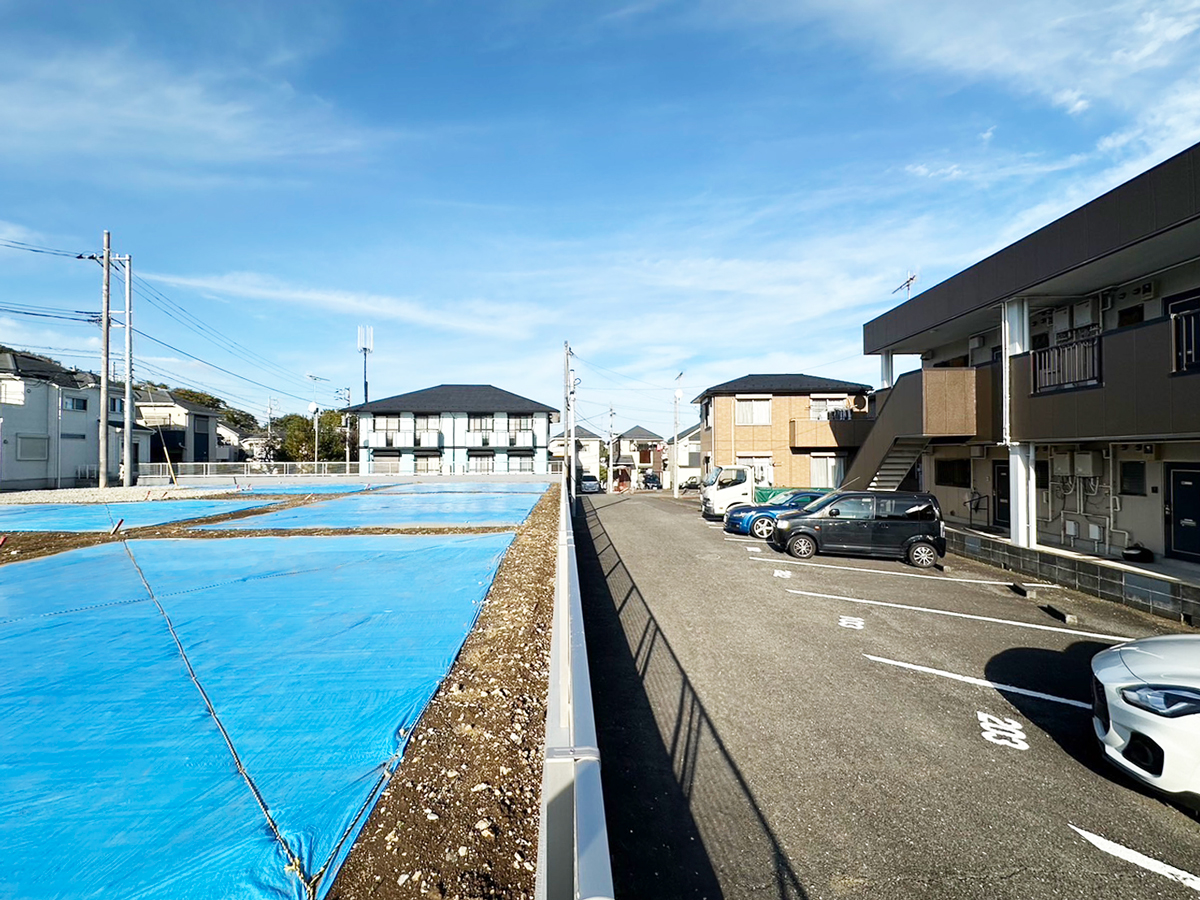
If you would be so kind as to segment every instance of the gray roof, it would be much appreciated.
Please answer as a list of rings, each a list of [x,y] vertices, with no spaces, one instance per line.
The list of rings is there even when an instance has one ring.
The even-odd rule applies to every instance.
[[[860,393],[873,391],[873,387],[870,385],[801,374],[751,374],[708,388],[691,402],[696,403],[708,396],[721,394],[754,393],[778,395],[802,395],[831,392],[844,393]]]
[[[584,427],[576,426],[575,432],[577,440],[602,440],[604,439]],[[560,432],[551,439],[565,439],[565,432]]]
[[[682,431],[676,436],[668,439],[667,443],[672,445],[679,441],[686,441],[696,435],[700,431],[702,423],[698,422],[690,427]]]
[[[557,412],[554,408],[489,385],[461,385],[446,384],[362,404],[349,408],[354,412],[378,414],[391,414],[404,412],[425,414],[453,412],[480,413],[518,413]]]
[[[176,397],[170,391],[163,389],[145,388],[135,388],[134,392],[135,404],[172,404],[192,413],[210,416],[218,416],[222,414],[221,410]]]
[[[63,387],[82,388],[98,385],[99,378],[92,373],[69,369],[49,358],[0,346],[0,373],[52,383]]]
[[[662,437],[640,426],[635,426],[618,436],[626,440],[639,440],[644,441],[651,440],[660,441]]]

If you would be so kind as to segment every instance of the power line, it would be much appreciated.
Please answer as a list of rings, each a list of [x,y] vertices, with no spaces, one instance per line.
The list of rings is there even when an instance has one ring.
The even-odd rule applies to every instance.
[[[9,239],[0,239],[0,246],[10,249],[69,258],[79,259],[88,258],[85,254],[75,252],[52,248],[43,247]]]

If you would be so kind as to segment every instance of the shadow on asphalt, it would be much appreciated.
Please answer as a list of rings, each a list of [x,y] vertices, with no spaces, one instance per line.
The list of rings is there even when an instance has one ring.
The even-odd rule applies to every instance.
[[[599,520],[593,504],[585,499],[575,522],[575,542],[579,566],[590,673],[595,690],[594,703],[616,897],[711,898],[753,896],[802,900],[808,896],[653,616]]]
[[[1113,644],[1095,641],[1077,641],[1062,651],[1033,648],[1011,648],[992,657],[985,669],[986,678],[990,681],[1028,689],[1091,704],[1091,658]],[[1027,719],[1052,739],[1079,764],[1109,781],[1175,808],[1189,816],[1200,818],[1200,810],[1192,810],[1187,803],[1156,793],[1106,761],[1095,737],[1091,711],[1008,692],[1003,696]]]

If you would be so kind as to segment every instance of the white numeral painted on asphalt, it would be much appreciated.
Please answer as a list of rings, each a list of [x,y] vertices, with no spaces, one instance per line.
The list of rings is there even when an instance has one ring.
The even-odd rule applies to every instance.
[[[774,577],[788,579],[792,578],[792,572],[789,570],[774,570]]]
[[[1021,750],[1028,750],[1029,746],[1021,724],[1011,719],[1002,719],[983,712],[977,712],[977,717],[982,730],[982,738],[995,744]]]
[[[840,616],[837,624],[841,627],[859,630],[864,629],[865,623],[862,618],[849,616]]]

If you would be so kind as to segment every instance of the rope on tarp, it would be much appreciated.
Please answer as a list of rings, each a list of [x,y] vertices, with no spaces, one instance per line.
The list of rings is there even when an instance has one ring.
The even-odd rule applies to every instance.
[[[293,850],[281,833],[260,791],[243,764],[230,736],[195,671],[169,616],[150,586],[127,541],[121,541],[127,554],[151,600],[155,605],[164,621],[193,683],[200,694],[212,719],[221,733],[238,771],[262,812],[276,840],[288,858],[288,864],[284,871],[292,872],[301,882],[309,899],[315,898],[316,878],[310,879],[305,876],[303,862]]]

